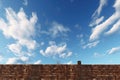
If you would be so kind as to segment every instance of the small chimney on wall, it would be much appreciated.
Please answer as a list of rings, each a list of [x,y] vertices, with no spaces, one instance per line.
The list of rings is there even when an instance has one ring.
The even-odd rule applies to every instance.
[[[80,65],[81,65],[81,61],[78,61],[77,64]]]

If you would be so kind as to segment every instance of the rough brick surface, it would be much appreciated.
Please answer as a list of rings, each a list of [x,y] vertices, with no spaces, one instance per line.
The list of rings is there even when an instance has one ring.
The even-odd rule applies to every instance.
[[[77,72],[79,68],[78,69],[78,65],[0,65],[0,80],[79,80],[78,77],[79,76]]]
[[[78,63],[79,64],[71,65],[57,65],[59,64],[55,65],[0,65],[0,80],[120,80],[120,65],[82,65]]]
[[[120,80],[120,65],[81,65],[81,77],[82,75],[81,80]]]

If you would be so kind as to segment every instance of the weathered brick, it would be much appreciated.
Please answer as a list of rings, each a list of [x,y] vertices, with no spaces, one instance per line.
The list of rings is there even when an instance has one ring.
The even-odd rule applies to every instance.
[[[120,65],[86,65],[82,64],[79,62],[78,64],[68,65],[63,64],[45,65],[39,64],[41,65],[0,65],[0,80],[120,80]]]

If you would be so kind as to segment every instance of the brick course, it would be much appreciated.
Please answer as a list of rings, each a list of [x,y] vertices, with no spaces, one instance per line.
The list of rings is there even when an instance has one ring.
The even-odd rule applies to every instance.
[[[37,65],[0,65],[0,80],[120,80],[120,65],[87,65],[81,64],[79,61],[78,64],[68,65],[63,64],[49,65],[41,65],[43,64]]]

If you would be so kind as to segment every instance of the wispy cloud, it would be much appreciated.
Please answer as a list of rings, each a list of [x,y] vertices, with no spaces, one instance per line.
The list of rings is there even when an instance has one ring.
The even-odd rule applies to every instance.
[[[117,24],[114,24],[112,28],[104,34],[109,35],[119,32],[120,32],[120,20],[119,20],[115,23]]]
[[[76,35],[76,37],[81,39],[82,38],[85,36],[82,34],[78,34],[80,35]]]
[[[69,30],[70,29],[63,26],[63,25],[56,22],[53,22],[52,24],[52,28],[49,29],[49,33],[50,33],[52,37],[56,37],[61,35],[66,36],[66,34]]]
[[[82,47],[84,48],[82,49],[88,48],[92,48],[96,46],[99,42],[100,41],[96,41],[94,42],[90,42]]]
[[[72,64],[72,61],[68,61],[70,62],[67,62],[67,64]]]
[[[100,0],[99,6],[96,10],[92,16],[93,17],[98,17],[100,14],[103,8],[107,3],[107,0]]]
[[[77,29],[81,30],[82,28],[83,27],[79,25],[81,24],[76,24],[73,26]]]
[[[113,54],[119,52],[120,52],[120,47],[114,47],[107,51],[108,54]]]
[[[93,54],[93,57],[97,58],[102,57],[103,57],[107,54],[103,54],[96,52]]]
[[[102,17],[94,19],[90,22],[89,26],[94,26],[99,24],[104,20],[104,16],[102,16]]]
[[[12,44],[8,45],[9,50],[13,52],[14,54],[18,55],[22,55],[21,50],[22,50],[22,46],[21,45],[17,43],[18,44],[14,43],[16,44]]]
[[[50,40],[49,45],[45,50],[44,52],[44,50],[40,50],[40,54],[42,54],[44,56],[49,56],[47,57],[52,56],[54,57],[58,55],[58,56],[62,58],[69,57],[72,55],[72,52],[68,51],[67,49],[67,45],[64,43],[62,43],[58,45],[56,45],[56,42],[52,41],[51,42]]]
[[[101,36],[105,35],[106,32],[107,32],[107,34],[111,34],[111,32],[114,33],[115,31],[118,31],[116,29],[118,29],[118,25],[120,24],[118,23],[120,19],[119,18],[120,18],[120,0],[116,0],[115,3],[113,6],[115,8],[115,12],[113,13],[112,16],[111,16],[106,20],[104,22],[98,25],[95,28],[93,28],[93,30],[92,30],[92,34],[90,35],[90,41],[93,41],[99,39]],[[107,31],[108,28],[110,28],[113,25],[113,27],[110,29],[110,31],[109,30]],[[118,21],[118,22],[115,21]],[[116,23],[115,22],[116,22]]]
[[[72,54],[72,52],[67,52],[69,53],[63,53],[59,55],[59,57],[64,58],[70,57]]]
[[[41,64],[41,60],[37,60],[34,64]]]
[[[60,24],[57,22],[53,22],[52,21],[51,26],[48,30],[49,31],[41,31],[42,34],[46,34],[52,37],[53,38],[55,38],[63,36],[67,36],[67,34],[70,30],[70,29],[61,24]]]
[[[92,17],[93,20],[90,22],[89,26],[93,26],[97,25],[101,22],[103,21],[104,17],[105,16],[103,16],[99,18],[100,15],[103,8],[107,3],[107,0],[100,0],[99,5],[99,6],[93,14]]]

